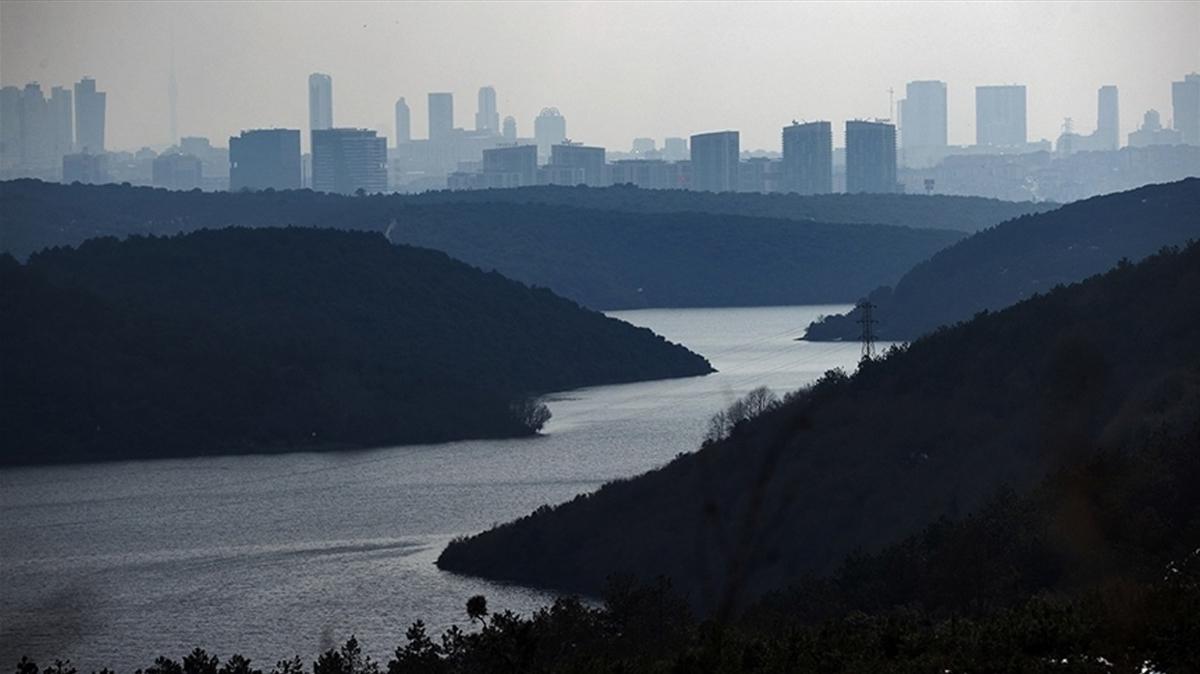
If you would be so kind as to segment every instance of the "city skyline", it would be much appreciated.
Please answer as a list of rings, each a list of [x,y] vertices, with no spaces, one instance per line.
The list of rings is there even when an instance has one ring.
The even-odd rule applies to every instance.
[[[967,40],[968,27],[949,37],[932,25],[914,29],[930,12],[923,6],[854,5],[836,15],[827,6],[757,6],[712,51],[717,61],[699,82],[661,54],[671,51],[688,58],[697,48],[672,46],[672,34],[630,44],[632,37],[647,38],[645,21],[673,18],[711,29],[730,8],[724,5],[694,6],[686,12],[669,3],[617,13],[596,5],[471,7],[470,16],[442,31],[457,7],[313,4],[299,24],[266,5],[205,7],[181,2],[173,8],[123,3],[49,4],[6,3],[0,11],[0,82],[13,87],[37,80],[45,89],[92,76],[109,92],[107,147],[122,149],[165,145],[169,135],[169,33],[147,29],[171,21],[190,30],[175,32],[179,135],[225,139],[243,130],[269,127],[308,128],[305,81],[312,72],[326,72],[338,81],[335,126],[371,128],[393,137],[394,102],[401,96],[422,102],[427,92],[448,91],[465,103],[453,118],[454,127],[473,128],[474,100],[481,86],[495,86],[497,112],[529,130],[542,107],[558,107],[571,122],[569,138],[616,149],[627,148],[634,137],[684,136],[725,128],[740,129],[743,149],[780,150],[779,128],[791,120],[894,118],[887,89],[899,100],[906,82],[925,79],[946,81],[950,145],[970,144],[975,138],[975,86],[1016,83],[1028,87],[1029,140],[1055,139],[1066,116],[1084,133],[1097,128],[1095,90],[1110,83],[1120,88],[1120,138],[1137,129],[1146,110],[1158,110],[1166,126],[1171,123],[1170,82],[1200,67],[1200,52],[1185,39],[1169,39],[1200,27],[1200,6],[1193,4],[1060,4],[1037,9],[991,5],[941,8],[1012,29],[1026,23],[1023,39],[1010,40],[998,51],[973,36],[980,49],[949,59],[946,50]],[[497,45],[498,37],[472,29],[502,11],[509,19],[537,12],[540,20],[560,28],[539,60],[521,58],[522,68],[503,67],[505,53],[525,53],[529,45]],[[263,22],[279,24],[285,44],[304,39],[320,26],[331,36],[292,59],[274,42],[259,69],[244,68],[248,55],[264,48],[241,40],[244,31]],[[754,31],[768,23],[791,20],[798,36],[823,23],[830,30],[857,25],[832,55],[821,56],[792,37]],[[655,59],[649,73],[631,78],[627,70],[604,76],[605,54],[620,48],[632,64],[639,55]],[[121,60],[120,49],[102,49],[103,41],[135,29],[140,51],[165,57]],[[370,57],[399,35],[406,46],[369,68],[349,66]],[[831,58],[845,78],[818,77],[819,65]],[[1133,55],[1112,47],[1117,32],[1130,44],[1146,41]],[[427,129],[427,109],[412,106],[412,128]],[[759,66],[786,46],[795,52],[769,70]],[[436,34],[475,40],[455,42],[458,51],[441,49]],[[586,60],[566,48],[599,41]],[[240,46],[222,54],[217,37]],[[834,124],[834,145],[844,146],[840,124]],[[598,36],[585,35],[584,22],[601,28]],[[496,51],[491,59],[472,58],[480,50]],[[425,50],[419,58],[408,58],[410,50]],[[903,52],[886,59],[878,52]],[[226,67],[239,61],[236,74]]]

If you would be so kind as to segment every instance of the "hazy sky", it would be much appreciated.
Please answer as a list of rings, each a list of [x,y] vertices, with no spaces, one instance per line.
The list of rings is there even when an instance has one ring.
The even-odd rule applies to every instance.
[[[793,119],[830,119],[838,130],[845,119],[889,116],[889,86],[901,97],[905,81],[936,78],[948,82],[951,143],[974,142],[974,85],[1018,82],[1028,85],[1030,139],[1057,137],[1064,117],[1073,117],[1077,131],[1090,132],[1096,124],[1096,89],[1105,83],[1119,86],[1122,135],[1136,128],[1145,109],[1156,108],[1170,120],[1170,82],[1200,68],[1200,2],[1002,3],[604,3],[98,2],[4,2],[0,5],[0,81],[9,86],[36,80],[46,89],[91,75],[108,94],[108,145],[116,149],[163,144],[168,140],[167,87],[172,32],[174,36],[181,135],[203,135],[222,146],[241,129],[276,126],[307,129],[306,75],[317,70],[334,76],[334,125],[375,127],[391,139],[393,101],[404,95],[412,108],[414,137],[426,136],[426,92],[453,91],[457,126],[473,128],[478,87],[495,85],[501,115],[515,115],[521,135],[532,135],[532,119],[543,106],[557,106],[566,118],[571,139],[628,150],[632,137],[681,135],[727,128],[741,130],[743,148],[779,149],[780,127]]]

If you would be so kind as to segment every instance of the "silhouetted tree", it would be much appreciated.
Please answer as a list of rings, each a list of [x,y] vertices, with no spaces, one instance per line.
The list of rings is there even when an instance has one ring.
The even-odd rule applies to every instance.
[[[472,622],[478,621],[483,622],[486,618],[488,614],[487,603],[486,598],[482,595],[474,595],[468,599],[466,606],[466,611],[469,618]]]

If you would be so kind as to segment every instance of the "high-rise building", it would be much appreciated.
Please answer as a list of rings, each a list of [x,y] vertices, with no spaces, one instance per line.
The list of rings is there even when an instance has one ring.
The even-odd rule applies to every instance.
[[[21,145],[20,111],[21,97],[21,90],[14,86],[5,86],[0,89],[0,167],[11,168],[20,162],[22,152]]]
[[[557,167],[582,170],[583,184],[590,186],[597,187],[604,185],[606,157],[605,148],[601,147],[593,147],[575,144],[559,144],[552,146],[550,165]]]
[[[430,141],[441,141],[447,139],[451,136],[454,126],[453,96],[451,92],[428,93],[428,137]]]
[[[666,137],[664,141],[662,155],[662,159],[669,161],[683,161],[688,159],[689,155],[687,139],[678,137]]]
[[[1096,149],[1103,150],[1118,150],[1120,145],[1119,116],[1118,91],[1117,87],[1112,85],[1101,86],[1098,92],[1098,120],[1096,132]]]
[[[40,85],[36,82],[30,82],[24,88],[20,98],[19,119],[21,138],[21,163],[28,168],[44,168],[55,163],[53,133],[48,102],[45,98]]]
[[[904,148],[945,148],[948,143],[947,107],[947,94],[946,85],[943,81],[928,80],[908,82],[900,120],[901,141]]]
[[[300,131],[289,129],[258,129],[242,131],[240,136],[229,138],[230,190],[300,189],[302,185]]]
[[[56,159],[74,152],[73,110],[73,98],[71,90],[63,87],[54,86],[49,101],[49,110],[51,129],[51,139],[53,150],[53,154]]]
[[[374,130],[347,128],[335,128],[314,131],[312,135],[312,187],[316,191],[346,194],[354,194],[360,189],[369,194],[387,191],[387,155],[386,138],[378,136]]]
[[[497,109],[495,89],[490,86],[480,87],[478,94],[478,108],[475,119],[475,131],[496,134],[500,133],[500,122]]]
[[[503,122],[502,135],[505,141],[511,143],[516,142],[518,136],[517,133],[517,124],[515,118],[512,116],[506,116]]]
[[[894,125],[886,122],[858,121],[847,121],[845,127],[846,157],[846,192],[851,193],[889,193],[897,191],[896,135]]]
[[[202,179],[202,164],[200,159],[192,155],[176,153],[173,152],[157,156],[152,163],[152,184],[157,187],[161,187],[173,190],[190,190],[200,187]]]
[[[1172,82],[1173,127],[1180,132],[1184,144],[1195,145],[1200,145],[1200,73],[1189,73],[1182,81]]]
[[[395,141],[397,145],[411,141],[411,111],[404,97],[400,97],[395,104]]]
[[[795,122],[783,128],[782,135],[783,162],[782,169],[782,191],[803,194],[824,194],[832,192],[833,179],[832,140],[831,123],[826,121],[802,123]]]
[[[309,132],[333,128],[332,101],[332,79],[330,75],[321,73],[311,73],[308,82],[309,108]]]
[[[504,188],[537,185],[537,145],[522,145],[485,149],[482,153],[482,164],[485,186]]]
[[[82,151],[97,154],[105,151],[106,93],[96,90],[96,84],[93,79],[85,77],[74,86],[75,126],[75,137],[77,148]]]
[[[690,137],[691,177],[691,188],[695,190],[717,192],[735,191],[738,187],[738,169],[740,146],[739,131],[721,131],[694,135]]]
[[[1015,146],[1024,145],[1027,141],[1026,110],[1026,87],[1022,85],[976,86],[976,144],[983,146]]]
[[[543,109],[535,119],[534,126],[534,136],[538,151],[538,156],[544,158],[549,157],[552,145],[563,143],[566,138],[566,124],[565,119],[557,108],[549,107]]]

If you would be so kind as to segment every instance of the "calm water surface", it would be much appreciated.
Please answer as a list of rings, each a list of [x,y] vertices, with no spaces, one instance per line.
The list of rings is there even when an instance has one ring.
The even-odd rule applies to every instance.
[[[122,672],[146,666],[160,653],[176,658],[198,645],[223,657],[239,651],[267,670],[276,660],[298,654],[310,663],[317,653],[355,633],[374,657],[386,659],[413,620],[422,619],[437,633],[455,623],[466,627],[465,600],[474,593],[487,595],[490,609],[527,613],[553,599],[542,592],[440,572],[433,562],[448,540],[574,497],[612,479],[638,474],[697,448],[709,415],[755,386],[766,384],[781,393],[806,384],[831,367],[853,368],[860,352],[857,344],[815,344],[793,341],[817,315],[844,311],[848,306],[798,307],[629,311],[610,315],[649,328],[708,357],[720,373],[703,377],[576,390],[549,396],[553,418],[542,437],[521,440],[477,441],[348,452],[205,458],[0,470],[0,665],[9,667],[24,653],[44,664],[52,657],[70,658],[85,673],[107,665]]]

